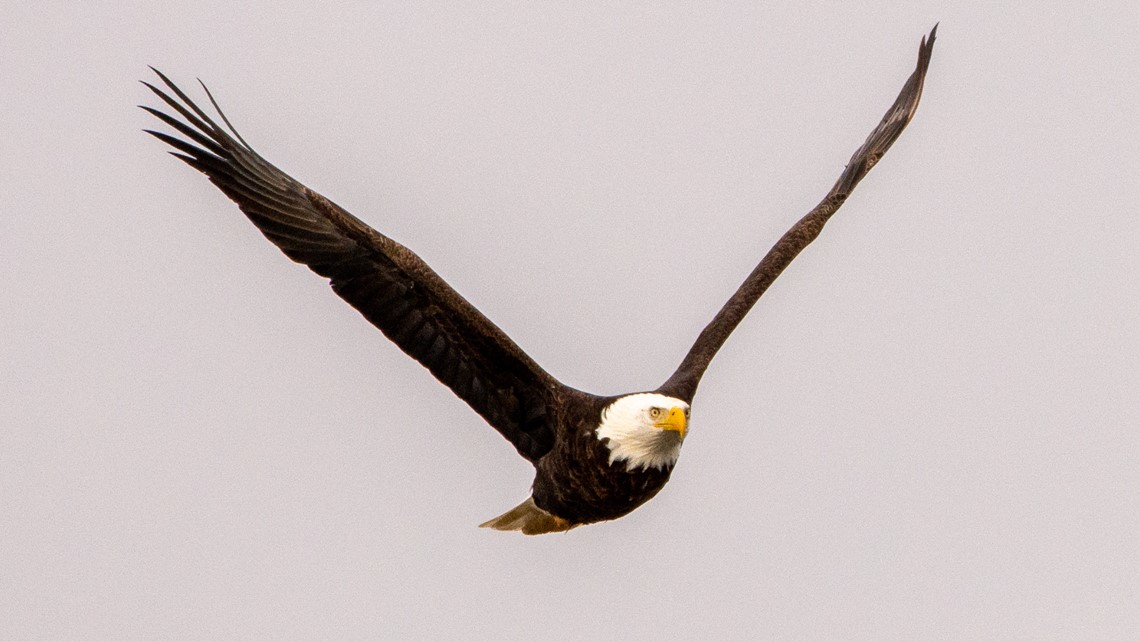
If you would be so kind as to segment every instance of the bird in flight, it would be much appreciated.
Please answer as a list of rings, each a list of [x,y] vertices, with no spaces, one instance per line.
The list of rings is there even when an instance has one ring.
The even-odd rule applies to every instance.
[[[206,87],[202,86],[218,118],[211,117],[161,72],[152,68],[166,89],[143,83],[180,118],[148,106],[141,107],[184,137],[146,130],[175,149],[171,153],[204,174],[288,257],[329,280],[333,291],[456,394],[512,444],[536,469],[531,495],[519,505],[482,526],[537,535],[622,517],[652,498],[668,481],[690,427],[690,406],[703,373],[727,338],[773,281],[818,234],[856,186],[895,141],[916,113],[938,25],[920,43],[917,64],[891,108],[853,156],[824,199],[781,237],[700,334],[675,372],[657,389],[615,396],[598,396],[566,386],[547,373],[508,336],[452,288],[412,251],[386,236],[269,163],[239,135]]]

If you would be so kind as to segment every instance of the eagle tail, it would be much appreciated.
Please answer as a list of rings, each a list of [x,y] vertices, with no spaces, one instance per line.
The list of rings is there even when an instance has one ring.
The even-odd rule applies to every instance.
[[[565,532],[579,525],[554,515],[538,507],[532,497],[528,497],[524,502],[507,512],[480,525],[482,527],[505,531],[519,531],[528,535],[534,535],[555,532]]]

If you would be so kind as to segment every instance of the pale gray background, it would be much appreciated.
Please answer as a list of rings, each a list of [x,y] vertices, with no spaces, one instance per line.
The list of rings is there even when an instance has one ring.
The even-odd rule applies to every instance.
[[[1137,203],[1140,55],[1137,3],[1033,3],[1016,10],[982,2],[723,4],[561,3],[201,2],[4,2],[0,29],[0,639],[1135,639],[1140,637],[1140,231]],[[627,519],[537,539],[475,528],[525,497],[532,472],[506,442],[304,269],[287,262],[212,185],[138,130],[157,124],[133,105],[156,102],[137,82],[153,63],[188,87],[206,78],[245,137],[272,161],[418,252],[562,381],[606,394],[655,387],[671,372],[697,333],[779,234],[821,197],[911,73],[920,38],[938,20],[943,24],[918,118],[823,234],[776,284],[715,360],[696,400],[693,429],[671,485]]]

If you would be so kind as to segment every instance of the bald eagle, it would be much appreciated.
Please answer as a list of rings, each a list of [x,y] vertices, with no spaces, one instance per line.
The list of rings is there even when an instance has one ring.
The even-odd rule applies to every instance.
[[[519,505],[482,526],[531,534],[554,532],[624,516],[654,496],[669,479],[690,426],[690,405],[703,373],[720,347],[771,283],[800,252],[818,236],[824,225],[908,125],[918,106],[938,26],[920,44],[917,65],[890,109],[852,158],[823,200],[781,237],[701,333],[675,372],[658,389],[617,396],[599,396],[568,387],[550,375],[412,252],[270,164],[239,135],[204,84],[203,89],[223,127],[158,70],[152,68],[167,90],[142,82],[181,119],[148,106],[141,107],[183,136],[146,131],[175,149],[171,153],[206,175],[288,257],[330,280],[331,288],[412,358],[417,360],[507,439],[536,469],[531,495]]]

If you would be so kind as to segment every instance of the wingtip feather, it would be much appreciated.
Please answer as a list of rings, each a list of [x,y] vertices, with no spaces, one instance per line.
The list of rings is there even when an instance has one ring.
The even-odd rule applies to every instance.
[[[928,62],[931,56],[938,29],[940,23],[936,23],[928,35],[924,36],[920,45],[920,56],[925,58]]]

